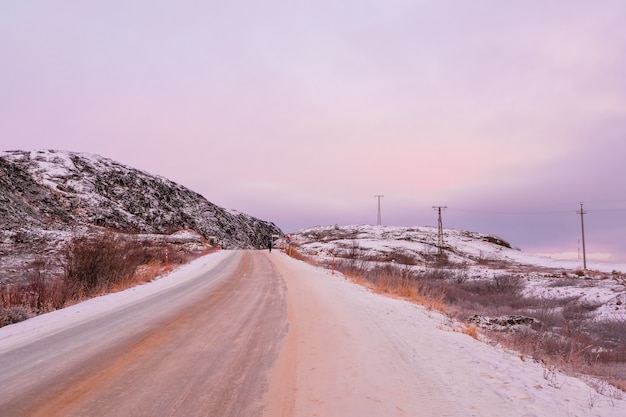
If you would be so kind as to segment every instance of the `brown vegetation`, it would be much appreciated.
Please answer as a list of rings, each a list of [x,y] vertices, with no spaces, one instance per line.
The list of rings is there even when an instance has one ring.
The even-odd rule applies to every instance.
[[[109,292],[122,290],[137,284],[146,282],[165,272],[200,256],[201,252],[186,250],[183,246],[137,240],[134,235],[108,233],[77,237],[63,250],[64,272],[62,276],[52,276],[47,272],[45,260],[37,260],[21,282],[0,286],[0,327],[27,319],[34,316],[58,309],[81,300]],[[166,249],[168,255],[166,264]]]
[[[401,297],[447,314],[463,323],[467,323],[469,318],[484,317],[514,317],[522,318],[508,325],[491,327],[472,324],[463,325],[462,332],[476,339],[481,332],[490,340],[520,352],[522,357],[529,357],[572,374],[582,374],[597,378],[623,390],[626,386],[626,321],[612,321],[596,322],[591,315],[600,305],[581,302],[579,297],[551,299],[524,296],[525,280],[524,275],[507,272],[489,279],[469,280],[461,267],[447,264],[441,265],[434,264],[423,272],[394,262],[372,263],[363,258],[355,242],[346,257],[335,261],[335,268],[356,282],[370,287],[375,292]]]

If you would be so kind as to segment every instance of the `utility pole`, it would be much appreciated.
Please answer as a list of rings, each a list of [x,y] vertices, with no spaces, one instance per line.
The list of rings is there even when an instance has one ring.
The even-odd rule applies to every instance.
[[[438,244],[437,244],[440,257],[443,253],[443,235],[442,214],[442,209],[446,210],[447,206],[433,206],[433,209],[436,209],[438,212]]]
[[[378,198],[378,212],[377,221],[377,225],[382,225],[381,210],[381,197],[384,197],[384,195],[375,195],[374,197]]]
[[[581,201],[580,205],[580,209],[575,213],[580,214],[581,222],[582,240],[583,262],[583,270],[587,270],[586,261],[585,238],[584,229],[584,214],[587,214],[587,212],[583,210],[583,204]]]

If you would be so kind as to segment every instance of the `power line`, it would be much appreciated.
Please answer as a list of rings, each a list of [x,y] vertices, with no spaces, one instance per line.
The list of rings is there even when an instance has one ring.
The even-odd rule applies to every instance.
[[[458,212],[475,213],[497,215],[539,215],[562,214],[568,214],[572,212],[568,210],[499,210],[470,209],[455,207],[449,207],[449,209]],[[589,212],[626,212],[626,208],[621,208],[594,208]],[[618,202],[623,200],[614,200]]]
[[[621,208],[623,209],[596,209],[590,210],[593,212],[622,212],[626,211],[626,208]]]
[[[497,214],[506,215],[534,215],[557,214],[562,214],[571,213],[571,211],[567,210],[540,211],[499,211],[476,209],[464,209],[460,208],[450,207],[451,210],[470,213],[475,213],[488,214],[499,215]],[[626,211],[626,209],[622,210]]]

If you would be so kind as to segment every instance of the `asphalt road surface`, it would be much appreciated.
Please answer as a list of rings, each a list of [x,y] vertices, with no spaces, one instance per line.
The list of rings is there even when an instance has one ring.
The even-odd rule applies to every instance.
[[[265,252],[231,252],[217,265],[181,285],[122,308],[118,308],[12,349],[0,350],[0,416],[248,416],[261,416],[265,405],[269,371],[277,355],[287,330],[286,315],[285,285]]]
[[[151,284],[99,298],[0,329],[0,417],[41,416],[152,417],[156,416],[257,417],[471,417],[585,416],[623,417],[626,404],[619,396],[601,399],[580,380],[555,373],[556,384],[547,379],[545,368],[516,354],[484,344],[460,332],[445,317],[412,304],[376,294],[364,288],[276,252],[258,251],[223,251],[202,258]]]

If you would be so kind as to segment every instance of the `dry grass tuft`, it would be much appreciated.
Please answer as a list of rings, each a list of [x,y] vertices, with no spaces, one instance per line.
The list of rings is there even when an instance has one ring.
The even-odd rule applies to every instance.
[[[65,260],[64,265],[65,272],[63,276],[49,276],[44,261],[36,261],[25,275],[22,282],[14,284],[0,285],[0,327],[25,320],[31,317],[61,308],[93,296],[109,292],[121,291],[134,285],[150,281],[165,271],[165,249],[168,249],[168,266],[170,270],[202,255],[177,245],[169,245],[139,241],[131,235],[109,233],[81,237],[73,240],[64,251]]]
[[[499,329],[483,328],[478,325],[467,325],[460,331],[476,339],[483,335],[511,349],[518,351],[522,360],[528,359],[541,361],[549,368],[576,375],[590,375],[622,390],[626,389],[626,321],[598,322],[593,319],[593,312],[600,304],[580,301],[580,297],[558,298],[539,298],[525,296],[526,279],[523,272],[513,273],[504,271],[502,275],[487,279],[470,279],[450,265],[439,266],[423,271],[417,271],[408,265],[399,265],[394,262],[370,262],[364,258],[358,244],[354,243],[344,256],[335,262],[335,268],[354,282],[368,287],[377,293],[403,298],[422,305],[428,309],[439,311],[461,322],[472,316],[496,317],[501,316],[522,316],[530,319],[527,324],[515,324]],[[554,282],[553,286],[565,286],[572,282],[579,283],[581,278],[572,278],[564,275]]]
[[[467,335],[477,340],[478,340],[479,333],[478,331],[478,327],[474,325],[467,325],[462,329],[462,333]]]

